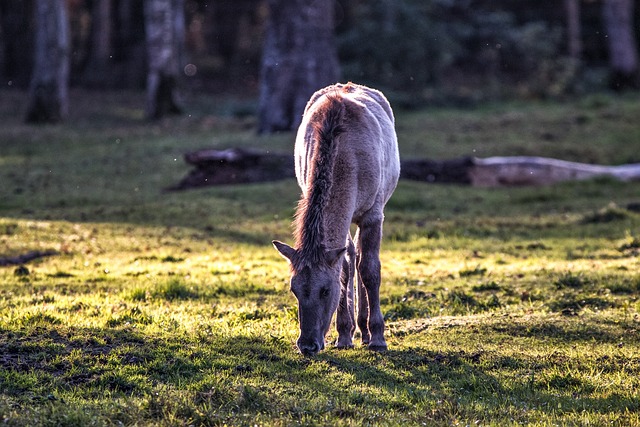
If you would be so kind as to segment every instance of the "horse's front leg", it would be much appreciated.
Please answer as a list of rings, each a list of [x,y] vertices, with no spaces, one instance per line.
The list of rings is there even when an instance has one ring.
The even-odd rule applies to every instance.
[[[362,223],[358,230],[357,251],[358,288],[363,290],[358,294],[366,294],[366,312],[358,313],[358,324],[362,332],[363,344],[368,342],[364,339],[369,337],[368,348],[377,351],[382,351],[388,349],[384,336],[384,320],[381,312],[379,292],[381,277],[381,266],[379,257],[380,243],[382,236],[382,219]],[[363,311],[365,302],[360,296],[359,308]],[[365,314],[369,315],[365,322]]]
[[[341,286],[341,293],[340,300],[337,312],[336,323],[338,334],[338,338],[335,344],[337,348],[353,348],[353,336],[355,329],[354,294],[355,248],[350,234],[347,239],[347,250],[343,264],[340,278]]]

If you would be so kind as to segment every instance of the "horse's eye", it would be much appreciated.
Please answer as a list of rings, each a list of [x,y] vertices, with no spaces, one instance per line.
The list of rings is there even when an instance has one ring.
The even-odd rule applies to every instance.
[[[320,296],[321,298],[325,298],[329,296],[329,289],[328,287],[324,287],[320,289]]]

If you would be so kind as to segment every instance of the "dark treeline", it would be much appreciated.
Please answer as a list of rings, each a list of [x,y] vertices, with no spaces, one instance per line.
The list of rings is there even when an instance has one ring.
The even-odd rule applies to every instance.
[[[536,0],[321,0],[313,2],[292,0],[14,0],[0,2],[0,82],[6,87],[31,88],[31,93],[51,91],[34,83],[38,62],[38,46],[52,46],[37,19],[46,19],[45,7],[66,7],[66,22],[67,40],[60,40],[60,51],[68,54],[66,79],[71,86],[106,89],[142,89],[169,93],[178,85],[212,93],[229,92],[260,97],[262,104],[271,102],[268,108],[262,107],[261,130],[267,132],[296,126],[290,112],[299,110],[300,99],[307,99],[311,91],[339,79],[373,85],[387,92],[399,105],[413,106],[431,103],[451,103],[510,97],[549,97],[601,89],[607,86],[617,90],[638,89],[638,66],[636,38],[638,11],[633,0],[555,0],[547,3]],[[165,102],[165,109],[148,108],[150,117],[180,111],[180,106]],[[300,72],[308,63],[316,63],[316,69]]]
[[[144,0],[66,0],[71,40],[70,73],[70,85],[108,89],[143,89],[146,83],[147,61],[144,18]],[[240,75],[253,79],[251,90],[255,91],[267,11],[266,0],[185,0],[185,48],[188,60],[198,66],[197,79],[207,83],[214,90],[238,90],[237,84],[229,89],[228,83],[235,83],[231,76]],[[0,78],[3,85],[27,88],[32,74],[34,60],[36,0],[12,0],[0,2]]]

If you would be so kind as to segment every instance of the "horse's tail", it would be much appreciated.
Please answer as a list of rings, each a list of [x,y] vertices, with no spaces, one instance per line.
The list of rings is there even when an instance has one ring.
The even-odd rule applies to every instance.
[[[314,116],[315,148],[316,153],[314,157],[313,164],[312,187],[318,191],[313,191],[320,199],[313,201],[316,205],[323,208],[326,204],[326,198],[333,180],[333,167],[337,153],[337,146],[339,137],[344,131],[345,106],[340,95],[328,95],[323,105],[316,113],[316,118]]]
[[[334,143],[339,135],[343,133],[344,127],[345,106],[340,95],[328,95],[323,106],[316,114],[319,120],[315,120],[314,127],[317,140],[318,148],[332,150]]]

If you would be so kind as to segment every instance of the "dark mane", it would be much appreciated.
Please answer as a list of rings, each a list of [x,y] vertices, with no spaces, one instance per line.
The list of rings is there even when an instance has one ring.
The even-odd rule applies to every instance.
[[[314,114],[311,120],[311,126],[313,126],[314,153],[311,165],[311,174],[307,196],[300,199],[297,209],[294,223],[296,246],[298,250],[298,256],[293,268],[297,269],[305,265],[320,265],[324,263],[324,210],[327,204],[333,180],[333,169],[335,161],[337,137],[344,131],[342,125],[345,109],[339,94],[327,96],[322,105]]]

